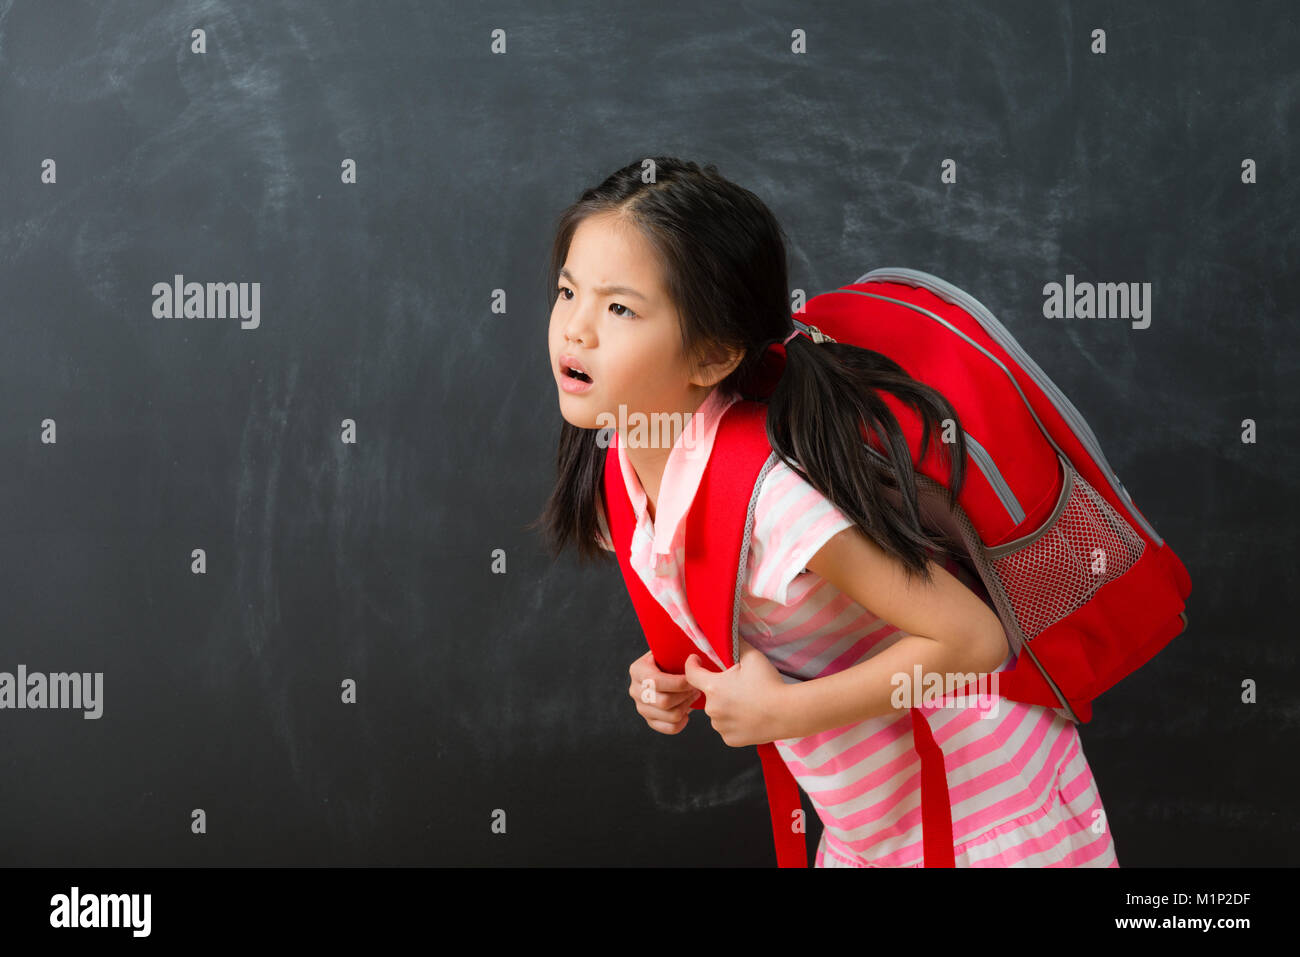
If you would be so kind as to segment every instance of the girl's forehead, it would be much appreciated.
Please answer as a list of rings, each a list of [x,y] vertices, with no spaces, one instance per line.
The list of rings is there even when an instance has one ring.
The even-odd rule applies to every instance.
[[[570,242],[566,263],[572,271],[575,261],[580,268],[615,268],[621,273],[634,274],[645,282],[658,283],[660,278],[660,264],[653,245],[637,228],[626,223],[609,221],[605,218],[592,216],[580,223]]]

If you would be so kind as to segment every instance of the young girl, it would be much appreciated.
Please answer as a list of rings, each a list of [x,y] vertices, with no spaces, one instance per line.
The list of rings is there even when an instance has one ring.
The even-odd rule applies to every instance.
[[[783,231],[763,202],[707,166],[661,157],[635,162],[588,190],[560,218],[552,252],[549,351],[562,417],[557,483],[541,519],[555,554],[571,544],[585,560],[612,548],[601,492],[606,454],[598,431],[619,422],[611,437],[636,519],[629,561],[649,591],[700,649],[681,676],[659,672],[650,653],[632,664],[629,693],[651,728],[672,735],[683,728],[701,691],[712,726],[731,747],[772,741],[824,824],[816,867],[922,866],[920,767],[907,710],[893,707],[894,674],[1010,671],[1015,662],[998,618],[978,595],[983,586],[919,523],[912,464],[897,422],[870,389],[889,391],[923,415],[927,430],[956,415],[944,398],[877,353],[846,344],[789,338],[784,373],[766,400],[769,437],[782,460],[761,481],[741,601],[739,662],[718,674],[699,664],[704,657],[723,667],[686,605],[683,522],[710,454],[718,421],[732,403],[755,395],[755,376],[766,349],[792,334]],[[924,713],[946,763],[956,867],[1118,866],[1110,830],[1074,723],[1045,707],[998,698],[996,709],[928,705]],[[684,428],[658,445],[637,440],[631,425],[660,413],[683,413]],[[861,423],[894,440],[888,470],[864,452]],[[952,488],[960,489],[965,453],[960,427]],[[905,490],[900,511],[881,494],[887,487]],[[653,680],[654,702],[643,701],[644,680]]]

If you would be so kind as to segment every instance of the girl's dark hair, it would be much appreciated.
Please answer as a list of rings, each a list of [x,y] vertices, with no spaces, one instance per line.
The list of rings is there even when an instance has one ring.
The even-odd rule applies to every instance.
[[[684,354],[699,360],[711,344],[740,348],[745,357],[717,387],[762,400],[753,390],[767,347],[792,332],[784,233],[773,214],[755,194],[719,176],[715,166],[653,156],[653,183],[642,179],[648,163],[639,158],[586,191],[559,216],[549,264],[548,286],[551,306],[575,228],[589,215],[613,213],[637,228],[656,251],[668,294],[680,314]],[[896,419],[875,390],[886,390],[917,411],[923,420],[922,458],[934,431],[945,418],[956,424],[956,457],[948,456],[952,484],[947,489],[950,508],[964,482],[966,447],[957,414],[943,394],[909,376],[898,364],[878,352],[844,343],[815,343],[801,334],[788,343],[785,370],[767,399],[767,434],[772,447],[786,464],[833,503],[887,553],[929,582],[928,550],[954,555],[942,537],[930,535],[921,520],[910,450]],[[572,544],[583,561],[609,554],[596,542],[606,450],[597,443],[598,429],[580,429],[562,421],[557,457],[557,481],[543,513],[527,527],[543,526],[553,557]],[[867,451],[861,432],[862,422],[883,440],[887,462]],[[902,513],[883,496],[885,489],[901,490]]]

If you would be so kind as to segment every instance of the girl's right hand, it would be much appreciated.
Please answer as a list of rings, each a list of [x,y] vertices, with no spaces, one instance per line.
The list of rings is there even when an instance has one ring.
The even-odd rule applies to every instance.
[[[631,682],[629,693],[636,703],[638,712],[647,722],[651,728],[666,734],[677,734],[688,724],[692,704],[702,693],[688,682],[684,676],[665,673],[659,670],[654,660],[652,652],[649,651],[630,666],[629,671]]]

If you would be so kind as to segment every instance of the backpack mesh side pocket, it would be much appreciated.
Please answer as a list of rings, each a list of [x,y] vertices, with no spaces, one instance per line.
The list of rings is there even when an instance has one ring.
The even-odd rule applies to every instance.
[[[1086,604],[1103,585],[1125,574],[1139,559],[1147,543],[1128,523],[1064,458],[1059,456],[1064,474],[1063,487],[1055,509],[1038,530],[1018,540],[987,549],[987,559],[1007,594],[1023,638],[1029,640]]]

